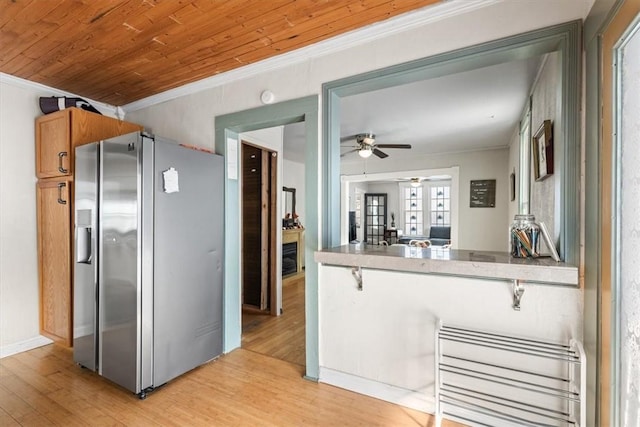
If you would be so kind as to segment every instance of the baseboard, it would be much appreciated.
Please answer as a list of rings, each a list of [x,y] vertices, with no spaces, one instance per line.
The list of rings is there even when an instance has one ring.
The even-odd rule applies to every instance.
[[[53,343],[53,341],[43,336],[37,336],[30,339],[0,347],[0,359],[6,357],[26,351],[39,347]]]
[[[433,396],[427,395],[427,393],[403,388],[379,382],[323,367],[320,368],[319,382],[328,384],[396,404],[427,413],[433,414],[435,410],[435,400]]]

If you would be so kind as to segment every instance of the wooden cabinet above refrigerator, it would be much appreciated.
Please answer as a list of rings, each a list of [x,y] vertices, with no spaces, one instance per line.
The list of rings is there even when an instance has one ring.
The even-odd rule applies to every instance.
[[[97,114],[76,108],[69,108],[42,116],[37,118],[35,130],[36,136],[36,175],[39,179],[66,176],[73,176],[74,156],[73,147],[80,145],[119,135],[142,130],[142,127],[136,124]]]
[[[73,216],[74,172],[74,152],[76,146],[124,134],[143,130],[143,126],[75,108],[70,108],[38,117],[35,122],[35,148],[37,185],[38,257],[39,285],[40,333],[63,345],[71,346],[73,342],[73,280],[72,271],[74,220]]]

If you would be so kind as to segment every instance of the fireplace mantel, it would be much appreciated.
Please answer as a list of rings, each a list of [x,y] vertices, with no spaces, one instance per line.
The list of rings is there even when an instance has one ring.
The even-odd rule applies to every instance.
[[[296,228],[294,229],[286,229],[282,230],[282,244],[291,243],[295,242],[297,245],[297,257],[296,261],[297,267],[297,273],[301,272],[304,264],[303,258],[304,252],[304,229],[300,228]]]

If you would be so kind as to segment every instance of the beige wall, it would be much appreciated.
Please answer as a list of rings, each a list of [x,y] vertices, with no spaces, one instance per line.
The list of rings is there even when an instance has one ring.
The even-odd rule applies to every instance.
[[[8,84],[0,81],[0,111],[2,115],[0,130],[0,276],[0,348],[8,344],[32,338],[39,335],[38,312],[38,283],[36,231],[34,119],[41,114],[38,106],[37,97],[44,94],[32,89]]]
[[[68,93],[0,74],[0,356],[49,341],[39,336],[39,298],[37,256],[35,190],[36,181],[35,170],[35,118],[42,115],[39,106],[39,96],[74,96]],[[106,114],[113,116],[114,110],[111,106],[93,102],[91,103]]]
[[[561,91],[559,78],[560,74],[560,63],[557,52],[545,56],[541,65],[537,78],[531,91],[531,120],[530,129],[532,138],[544,120],[551,120],[554,125],[554,134],[560,134],[559,125],[556,121],[561,117],[560,102]],[[530,207],[529,212],[535,216],[537,222],[544,222],[557,239],[560,233],[560,220],[556,214],[560,209],[558,197],[560,181],[557,177],[560,172],[562,151],[562,141],[556,140],[554,144],[554,174],[541,181],[535,181],[533,169],[533,160],[530,158]],[[520,140],[519,127],[516,127],[512,136],[509,147],[509,171],[515,171],[516,177],[520,176],[519,156],[520,152]],[[519,211],[518,201],[520,197],[517,178],[516,183],[516,198],[514,202],[509,201],[508,217],[510,222]],[[550,253],[543,243],[540,249],[542,253]],[[531,147],[529,143],[526,148],[531,152]]]
[[[536,85],[532,95],[531,122],[531,136],[535,135],[544,120],[551,120],[555,135],[560,135],[560,121],[561,113],[560,108],[561,102],[559,98],[561,94],[559,78],[561,65],[557,53],[547,55],[545,63],[541,71]],[[554,139],[554,173],[550,176],[541,181],[535,181],[532,167],[530,197],[530,213],[534,215],[537,222],[544,222],[550,232],[557,239],[559,239],[561,223],[555,212],[560,212],[560,201],[556,195],[559,194],[561,181],[558,177],[560,165],[562,164],[563,142],[559,137]]]
[[[369,174],[394,171],[448,168],[454,166],[459,166],[459,215],[458,220],[459,228],[457,249],[497,251],[506,251],[508,247],[508,227],[509,223],[508,210],[509,188],[508,184],[509,174],[509,152],[507,148],[448,154],[416,156],[398,163],[389,159],[385,162],[371,162],[366,169]],[[496,179],[496,208],[470,208],[470,180]],[[356,175],[362,172],[362,165],[357,163],[342,166],[342,173],[348,175]]]
[[[283,186],[295,188],[296,190],[296,212],[302,225],[304,226],[306,222],[305,209],[305,167],[304,163],[292,161],[285,158],[283,161]]]

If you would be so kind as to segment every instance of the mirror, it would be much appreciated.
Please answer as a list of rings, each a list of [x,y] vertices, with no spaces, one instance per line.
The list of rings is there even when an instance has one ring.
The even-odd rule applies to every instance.
[[[289,228],[293,227],[295,223],[296,201],[296,189],[288,187],[283,187],[283,199],[282,208],[283,228]]]
[[[528,204],[531,214],[544,216],[563,258],[571,264],[577,264],[578,250],[578,215],[577,184],[579,176],[579,114],[579,46],[580,22],[576,21],[507,38],[355,76],[325,84],[323,88],[324,99],[328,100],[325,110],[325,119],[328,123],[325,141],[328,161],[324,165],[330,180],[325,196],[329,215],[328,224],[339,224],[331,229],[331,246],[343,243],[340,234],[342,226],[336,217],[342,214],[336,189],[340,175],[366,174],[427,168],[460,167],[460,207],[459,248],[473,250],[497,250],[482,246],[491,240],[505,246],[500,251],[507,251],[505,232],[515,213]],[[535,85],[545,73],[550,75],[537,102],[534,94],[524,93],[518,107],[511,106],[509,111],[481,118],[468,109],[468,103],[452,96],[440,103],[432,107],[431,112],[422,116],[422,123],[435,134],[435,126],[425,125],[433,117],[441,122],[450,121],[450,132],[439,132],[435,135],[439,148],[431,153],[414,149],[408,150],[411,154],[403,157],[403,150],[383,149],[390,157],[363,159],[356,153],[345,155],[341,139],[348,135],[365,131],[376,133],[375,126],[380,125],[382,119],[370,119],[367,106],[385,103],[379,99],[373,103],[362,102],[362,98],[369,95],[384,96],[385,90],[400,89],[411,91],[411,85],[426,81],[451,80],[480,70],[495,70],[505,65],[523,63],[535,63]],[[519,139],[520,123],[530,117],[529,132],[534,134],[543,120],[553,119],[555,173],[545,181],[533,182],[529,163],[532,157],[520,155],[530,153],[530,138]],[[481,119],[499,121],[500,114],[514,115],[506,131],[509,137],[500,136],[498,146],[492,147],[485,145],[468,152],[466,158],[453,158],[447,148],[460,151],[459,142],[468,137],[480,140],[480,134],[469,130],[472,123]],[[404,102],[392,102],[392,109],[384,117],[395,120],[395,129],[377,137],[379,144],[413,143],[407,139],[413,124],[407,125],[402,116],[411,110],[402,110]],[[501,207],[470,207],[470,181],[496,179],[496,203],[501,202]],[[350,107],[350,100],[357,101],[362,129],[350,127],[343,116]],[[484,87],[467,86],[464,90],[475,95],[488,109],[493,105],[495,96],[483,95]],[[516,187],[530,189],[530,201],[520,199],[525,192],[517,191],[513,202],[510,196],[510,173],[521,179]],[[424,94],[422,102],[428,102],[431,94],[435,96],[437,87]],[[492,227],[485,226],[483,220],[491,221],[501,217]],[[328,113],[340,110],[340,115]]]

